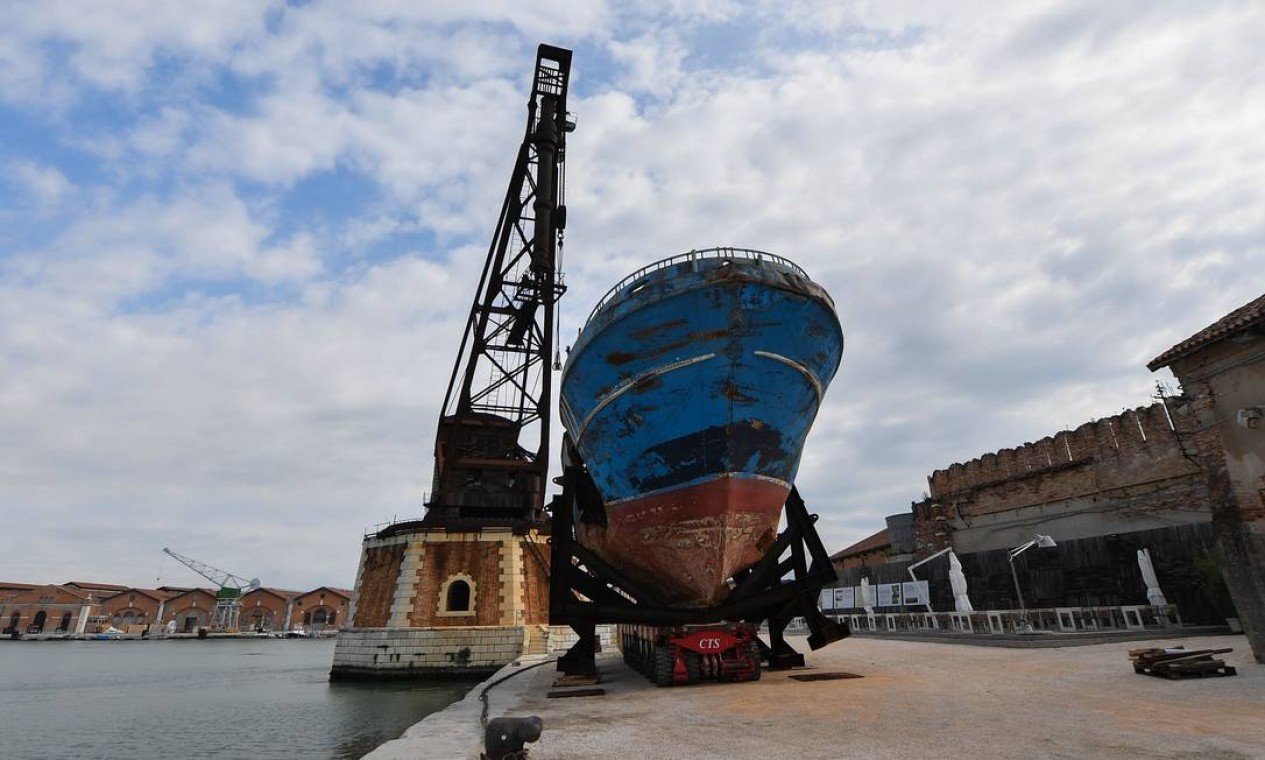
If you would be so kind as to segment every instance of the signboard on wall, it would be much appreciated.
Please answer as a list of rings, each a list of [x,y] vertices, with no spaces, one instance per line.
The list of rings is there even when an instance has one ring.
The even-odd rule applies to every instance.
[[[903,605],[902,596],[902,584],[899,583],[877,584],[878,595],[877,604],[878,607],[897,607]]]
[[[819,602],[822,611],[843,611],[853,608],[857,596],[853,587],[827,588],[821,591]]]
[[[905,605],[922,605],[929,604],[929,582],[924,580],[913,582],[904,582],[902,585],[902,592]]]

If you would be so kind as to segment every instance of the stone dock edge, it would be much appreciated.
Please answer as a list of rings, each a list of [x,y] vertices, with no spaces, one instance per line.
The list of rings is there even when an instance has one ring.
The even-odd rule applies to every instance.
[[[483,707],[481,696],[486,690],[488,701],[488,719],[500,717],[520,703],[533,682],[529,674],[556,661],[556,657],[541,655],[528,655],[508,664],[471,689],[463,699],[438,712],[431,714],[405,731],[400,738],[387,742],[365,756],[365,760],[415,760],[422,757],[478,760],[483,744],[483,729],[481,719]]]

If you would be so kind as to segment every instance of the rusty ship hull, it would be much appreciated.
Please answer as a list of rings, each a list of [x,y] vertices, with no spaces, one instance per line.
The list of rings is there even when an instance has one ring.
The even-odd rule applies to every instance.
[[[660,261],[623,280],[598,303],[569,354],[561,384],[561,417],[571,442],[583,460],[603,501],[604,515],[587,517],[576,525],[577,539],[609,563],[681,607],[706,608],[724,601],[732,576],[757,562],[774,543],[783,506],[798,469],[802,448],[827,386],[840,366],[843,334],[831,297],[792,262],[766,253],[727,248],[692,252]]]

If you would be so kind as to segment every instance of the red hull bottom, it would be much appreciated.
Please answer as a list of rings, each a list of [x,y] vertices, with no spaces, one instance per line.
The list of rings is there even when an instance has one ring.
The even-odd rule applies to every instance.
[[[625,574],[660,591],[672,603],[687,607],[709,607],[723,602],[728,593],[727,579],[756,563],[774,543],[782,509],[789,491],[787,486],[763,479],[723,476],[710,481],[609,506],[606,527],[583,523],[578,526],[578,541]]]

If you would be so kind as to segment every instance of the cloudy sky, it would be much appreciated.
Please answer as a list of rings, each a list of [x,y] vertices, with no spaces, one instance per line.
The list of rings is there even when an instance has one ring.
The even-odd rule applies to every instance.
[[[274,586],[351,585],[365,528],[422,511],[438,408],[520,136],[535,47],[542,40],[576,50],[570,107],[580,125],[568,144],[567,296],[561,319],[567,336],[614,280],[657,258],[693,248],[732,244],[778,252],[799,263],[836,298],[848,340],[843,363],[808,443],[799,484],[832,550],[862,538],[923,494],[930,471],[1148,402],[1156,379],[1143,365],[1172,344],[1261,293],[1265,280],[1265,11],[1255,2],[857,2],[798,0],[753,4],[708,0],[249,2],[37,2],[0,5],[0,580],[55,582],[84,578],[143,585],[199,580],[160,552],[164,546]]]

